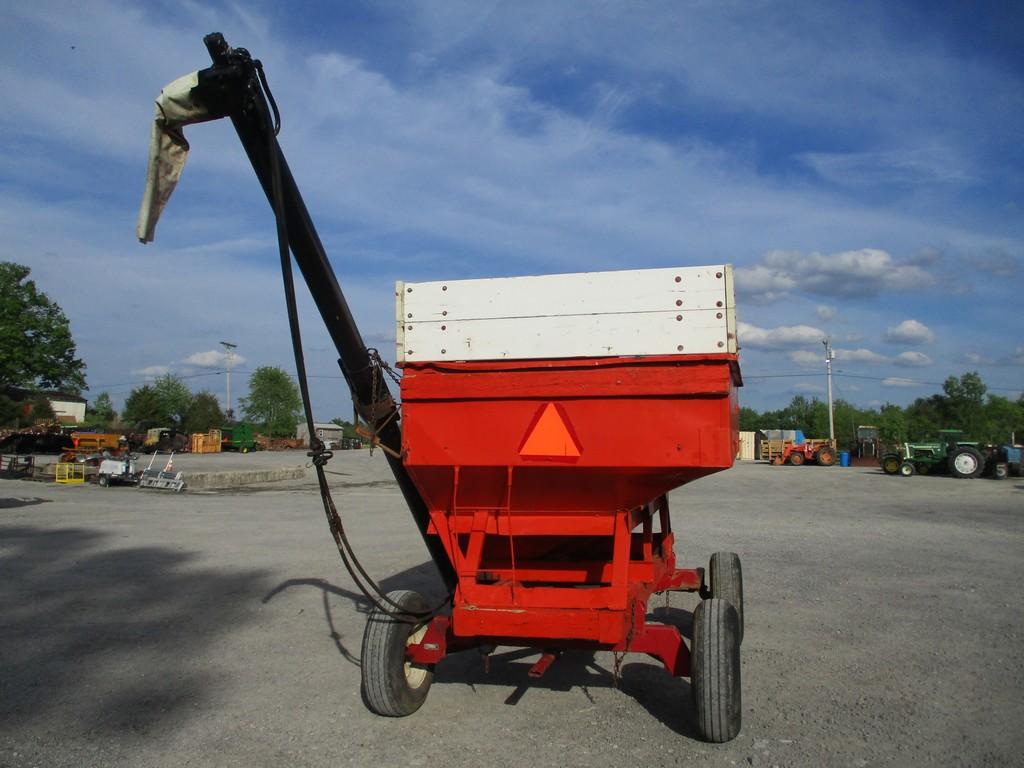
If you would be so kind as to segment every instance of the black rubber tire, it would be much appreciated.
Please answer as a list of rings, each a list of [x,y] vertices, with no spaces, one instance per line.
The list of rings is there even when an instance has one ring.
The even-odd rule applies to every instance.
[[[433,669],[409,664],[406,660],[406,648],[411,637],[426,630],[426,625],[416,625],[395,619],[375,607],[368,618],[362,642],[361,661],[362,692],[365,703],[372,712],[382,716],[401,717],[414,713],[424,702],[433,680]],[[404,609],[411,611],[430,610],[425,600],[418,592],[404,590],[389,592],[388,597]]]
[[[735,608],[725,601],[714,598],[700,602],[694,613],[691,684],[695,698],[698,730],[706,741],[717,743],[729,742],[739,734],[741,727],[741,713],[740,646],[738,635],[738,618]]]
[[[914,464],[909,461],[903,461],[899,467],[899,474],[904,477],[909,477],[916,474],[917,470]]]
[[[881,468],[885,474],[894,475],[898,474],[899,469],[901,462],[901,458],[895,454],[888,454],[881,459]]]
[[[815,452],[814,458],[817,464],[823,466],[833,466],[836,462],[837,456],[835,450],[828,446],[823,446]]]
[[[110,479],[108,475],[104,474],[99,474],[97,478],[97,484],[102,487],[107,488],[110,484]]]
[[[790,454],[789,463],[794,466],[802,466],[805,462],[805,456],[801,453],[794,452]]]
[[[709,570],[710,588],[712,598],[722,599],[728,602],[735,608],[738,618],[738,640],[742,644],[744,629],[743,585],[741,562],[738,555],[732,552],[716,552],[711,556]]]
[[[968,446],[962,446],[951,451],[948,457],[948,465],[950,473],[955,477],[963,479],[978,477],[984,469],[985,462],[980,452],[975,448]]]

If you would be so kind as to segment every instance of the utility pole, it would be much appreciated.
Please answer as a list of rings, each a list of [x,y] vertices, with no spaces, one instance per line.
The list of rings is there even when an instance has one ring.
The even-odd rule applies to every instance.
[[[836,446],[835,439],[834,418],[833,401],[832,378],[832,362],[834,355],[829,339],[825,338],[822,342],[825,348],[825,360],[827,376],[827,389],[828,403],[829,425],[829,435],[830,443],[834,449]]]
[[[231,372],[234,356],[234,350],[237,346],[237,344],[225,341],[218,342],[225,348],[226,386],[226,411],[225,415],[228,420],[233,420],[233,412],[231,402],[231,387],[230,389]]]

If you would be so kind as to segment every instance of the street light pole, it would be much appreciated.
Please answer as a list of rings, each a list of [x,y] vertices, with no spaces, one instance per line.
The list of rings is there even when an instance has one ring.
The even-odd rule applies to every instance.
[[[231,369],[234,357],[234,350],[237,346],[237,344],[225,341],[219,342],[225,349],[226,383],[226,418],[233,421],[233,413],[231,403],[231,392],[230,385]]]
[[[828,403],[829,425],[829,439],[833,449],[836,447],[835,438],[833,401],[832,376],[832,362],[834,355],[829,339],[824,339],[822,343],[825,347],[825,360],[827,376],[827,389]]]

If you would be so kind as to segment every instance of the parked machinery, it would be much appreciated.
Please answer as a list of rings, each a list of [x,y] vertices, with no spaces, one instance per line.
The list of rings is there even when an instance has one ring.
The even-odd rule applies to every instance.
[[[805,439],[801,444],[786,443],[778,454],[773,457],[772,463],[776,465],[789,464],[795,466],[800,466],[811,462],[823,466],[831,466],[835,464],[837,455],[831,440],[823,440]]]
[[[959,430],[948,429],[939,431],[939,440],[935,442],[921,443],[904,443],[900,452],[889,452],[882,455],[879,460],[885,474],[898,474],[905,477],[914,475],[947,472],[957,478],[974,478],[980,476],[986,467],[987,457],[984,447],[975,442],[961,440],[963,433]]]
[[[863,425],[856,428],[856,454],[857,458],[865,458],[878,459],[880,451],[879,449],[880,443],[880,431],[879,427],[871,425]]]

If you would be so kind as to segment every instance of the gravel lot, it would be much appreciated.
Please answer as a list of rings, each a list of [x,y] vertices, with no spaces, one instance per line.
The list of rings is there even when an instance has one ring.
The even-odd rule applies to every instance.
[[[525,675],[536,654],[500,651],[487,675],[477,653],[459,654],[443,661],[424,709],[404,720],[376,718],[360,703],[358,663],[366,608],[341,569],[310,481],[263,485],[243,492],[166,494],[129,488],[67,487],[0,479],[0,766],[490,765],[541,766],[780,765],[1024,765],[1024,594],[1024,481],[961,481],[943,477],[891,478],[867,468],[776,467],[745,464],[672,493],[678,554],[684,564],[701,565],[719,548],[740,552],[746,579],[746,631],[743,649],[744,728],[737,740],[710,746],[695,739],[688,681],[670,678],[646,657],[628,656],[616,690],[610,654],[566,654],[537,682]],[[340,451],[328,469],[365,565],[390,588],[409,587],[437,596],[440,585],[382,457]],[[684,626],[694,597],[674,595],[668,612]]]

